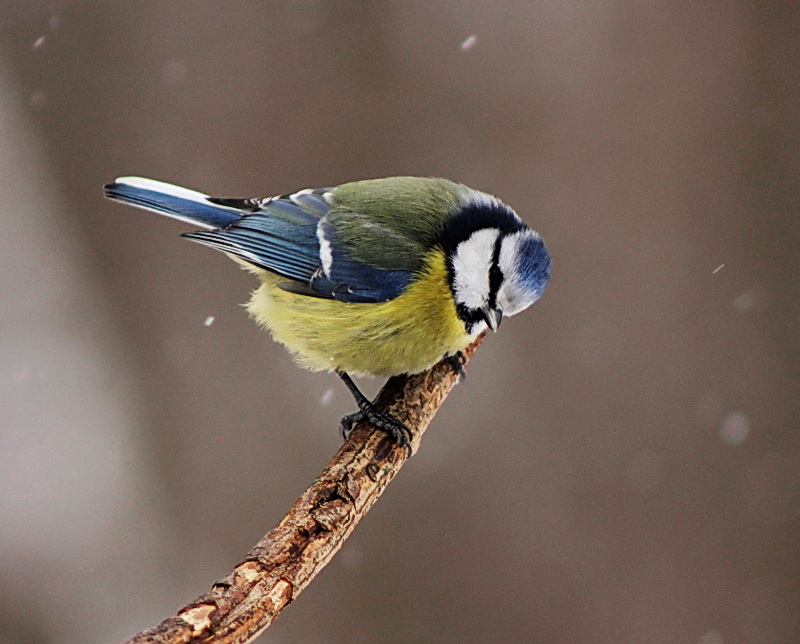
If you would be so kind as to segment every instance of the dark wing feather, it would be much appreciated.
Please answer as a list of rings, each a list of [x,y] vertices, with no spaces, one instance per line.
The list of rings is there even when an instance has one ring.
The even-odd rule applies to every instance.
[[[299,282],[309,283],[314,273],[320,265],[319,248],[316,232],[319,217],[287,199],[279,198],[261,201],[257,210],[249,212],[227,227],[217,230],[186,233],[185,237],[236,256],[251,264]],[[224,206],[234,200],[214,200]],[[252,203],[257,200],[239,200]]]
[[[305,295],[335,299],[350,303],[371,303],[387,301],[397,297],[410,282],[411,272],[403,270],[385,270],[349,258],[333,227],[327,219],[330,205],[323,195],[331,189],[304,190],[295,194],[262,200],[248,199],[208,198],[213,203],[245,211],[242,217],[223,229],[187,233],[182,236],[240,258],[249,263],[292,280],[278,285],[285,290]],[[319,235],[327,242],[321,253]],[[322,257],[326,257],[324,268]]]
[[[219,205],[247,212],[254,212],[260,208],[262,200],[253,198],[226,198],[208,197],[207,201],[213,204]]]

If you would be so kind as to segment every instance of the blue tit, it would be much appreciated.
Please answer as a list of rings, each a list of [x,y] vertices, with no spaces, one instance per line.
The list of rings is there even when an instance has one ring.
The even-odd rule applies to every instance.
[[[123,177],[104,187],[107,197],[189,223],[205,230],[183,233],[183,237],[222,251],[261,280],[247,306],[249,314],[308,369],[336,371],[354,396],[360,411],[344,418],[343,434],[359,416],[390,433],[398,443],[408,447],[409,429],[390,415],[379,412],[358,389],[348,374],[386,377],[424,371],[444,357],[462,358],[461,351],[487,327],[496,332],[503,318],[524,311],[540,297],[551,275],[551,262],[544,240],[499,199],[461,184],[438,178],[394,177],[350,182],[334,188],[307,189],[275,197],[244,199],[215,197],[157,181],[136,177]]]

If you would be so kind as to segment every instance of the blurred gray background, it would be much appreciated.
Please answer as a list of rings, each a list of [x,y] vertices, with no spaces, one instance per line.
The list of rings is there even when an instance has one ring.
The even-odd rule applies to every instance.
[[[224,256],[179,238],[183,225],[102,200],[101,185],[122,174],[141,174],[224,196],[262,196],[370,177],[403,174],[447,176],[500,196],[545,236],[553,255],[554,275],[545,297],[486,341],[410,462],[331,564],[259,640],[272,643],[469,642],[774,644],[800,642],[800,395],[799,295],[800,13],[797,3],[744,1],[540,2],[199,2],[166,0],[147,2],[3,2],[0,16],[0,642],[104,642],[120,640],[174,612],[234,566],[312,481],[338,447],[337,420],[354,405],[335,376],[303,372],[249,320],[241,306],[256,283]]]

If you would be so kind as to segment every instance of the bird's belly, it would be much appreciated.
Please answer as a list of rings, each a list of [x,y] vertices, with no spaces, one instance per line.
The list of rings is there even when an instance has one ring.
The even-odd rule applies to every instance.
[[[444,357],[463,349],[474,338],[467,334],[462,321],[458,318],[447,281],[443,258],[435,258],[427,268],[398,298],[382,303],[354,304],[285,292],[275,285],[285,279],[265,272],[261,276],[262,284],[254,293],[248,305],[249,312],[261,324],[270,330],[275,340],[285,345],[301,365],[314,370],[342,370],[353,374],[386,376],[424,371]]]

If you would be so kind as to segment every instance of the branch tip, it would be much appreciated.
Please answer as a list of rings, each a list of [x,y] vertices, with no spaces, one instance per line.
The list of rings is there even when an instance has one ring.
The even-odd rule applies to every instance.
[[[408,457],[406,449],[396,444],[391,436],[362,422],[357,424],[330,463],[279,523],[261,540],[229,575],[215,584],[210,591],[155,627],[135,635],[127,644],[170,644],[192,642],[238,644],[250,642],[262,632],[331,559],[397,473]],[[375,406],[404,422],[412,431],[411,442],[414,452],[418,449],[422,435],[485,336],[481,335],[463,351],[464,358],[462,368],[454,367],[451,360],[445,359],[423,374],[390,378],[375,399]]]

